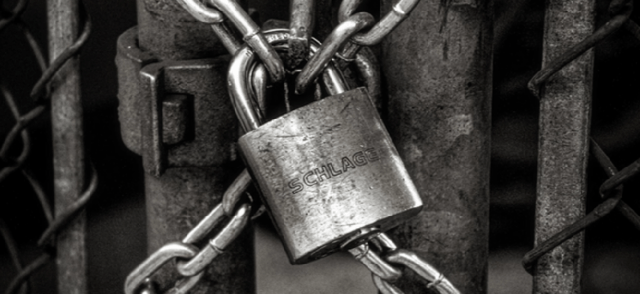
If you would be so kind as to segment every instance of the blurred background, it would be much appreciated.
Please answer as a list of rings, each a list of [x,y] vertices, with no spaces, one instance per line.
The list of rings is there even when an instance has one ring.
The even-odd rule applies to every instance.
[[[531,278],[521,266],[521,257],[533,247],[538,123],[538,102],[526,88],[526,84],[541,65],[544,1],[522,0],[494,0],[495,26],[491,184],[489,293],[523,293],[531,291]],[[123,32],[137,23],[135,1],[114,0],[110,1],[85,1],[95,27],[81,54],[81,71],[85,118],[85,135],[86,149],[100,175],[99,189],[87,208],[88,228],[89,280],[90,293],[112,293],[122,291],[125,278],[132,269],[147,256],[146,245],[143,175],[141,158],[126,148],[122,142],[117,113],[116,39]],[[592,134],[619,169],[640,157],[640,66],[640,42],[623,29],[596,46],[592,124]],[[368,271],[349,256],[341,253],[307,265],[290,266],[267,216],[255,220],[258,293],[374,293]],[[586,230],[586,251],[583,293],[640,293],[640,233],[615,211]],[[15,236],[24,263],[37,257],[40,251],[35,244],[47,224],[36,197],[23,176],[15,174],[0,184],[0,217]],[[28,97],[30,89],[39,76],[39,70],[17,26],[10,26],[0,33],[0,74],[18,99],[23,112],[35,106]],[[27,164],[44,185],[48,195],[52,195],[51,131],[49,115],[45,115],[30,126],[33,149]],[[42,46],[47,44],[45,0],[32,0],[22,16]],[[590,164],[588,175],[589,183],[588,212],[601,201],[596,190],[607,177],[597,164]],[[35,293],[50,293],[55,285],[55,265],[51,263],[34,275]],[[285,1],[254,1],[249,4],[261,12],[261,20],[289,18],[286,10],[262,9],[270,5],[288,6]],[[4,289],[16,273],[6,248],[0,244],[0,289]],[[640,181],[633,179],[625,185],[624,200],[636,209],[640,209]],[[0,135],[3,139],[14,122],[9,110],[0,103]],[[607,8],[610,1],[597,1],[597,28],[608,20]],[[6,13],[17,1],[3,1],[2,13]],[[630,19],[639,20],[636,11]]]

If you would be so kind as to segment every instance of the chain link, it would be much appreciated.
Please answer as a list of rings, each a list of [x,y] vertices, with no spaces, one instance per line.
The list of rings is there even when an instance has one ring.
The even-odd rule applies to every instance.
[[[229,76],[229,83],[242,88],[229,93],[244,93],[244,88],[252,88],[258,109],[264,109],[265,68],[274,83],[283,77],[282,64],[275,50],[283,45],[271,45],[265,40],[287,39],[290,58],[297,64],[309,50],[313,55],[300,72],[295,82],[296,93],[302,93],[323,72],[326,80],[342,80],[342,76],[328,63],[336,56],[347,62],[359,60],[358,66],[372,87],[378,86],[375,82],[376,75],[369,73],[372,69],[371,58],[357,55],[361,45],[375,45],[399,24],[417,4],[418,0],[400,1],[394,5],[393,10],[374,25],[375,19],[368,12],[352,13],[362,0],[343,1],[339,15],[340,23],[318,49],[308,40],[310,32],[296,32],[302,24],[313,27],[313,4],[304,5],[304,11],[292,11],[292,22],[289,29],[271,31],[272,37],[266,37],[236,2],[227,0],[207,0],[209,4],[220,10],[215,10],[196,0],[178,0],[181,5],[199,21],[211,24],[231,54],[246,56],[231,64],[229,72],[247,72],[234,67],[248,68],[253,62],[252,54],[260,55],[262,63],[255,66],[250,77],[251,87],[244,83],[233,83],[232,80],[239,79],[244,81],[244,77]],[[156,270],[170,259],[183,258],[189,260],[177,262],[177,270],[181,275],[195,277],[234,239],[247,222],[250,208],[249,204],[244,204],[232,215],[233,209],[239,201],[239,196],[247,187],[252,179],[245,169],[228,189],[221,203],[186,236],[182,243],[167,244],[175,248],[164,253],[155,253],[135,270],[127,280],[126,292],[132,293]],[[394,265],[403,265],[413,270],[442,293],[459,293],[443,275],[414,253],[399,249],[387,235],[376,232],[371,232],[369,241],[349,247],[349,252],[372,271],[375,285],[385,293],[403,293],[391,284],[403,275]],[[185,243],[192,243],[206,235],[225,215],[233,218],[230,224],[204,248],[198,252],[183,253],[188,251]],[[251,111],[244,111],[254,116],[239,117],[245,132],[258,126],[263,116],[250,101],[249,97],[239,98],[232,95],[234,104],[245,103],[237,106]],[[216,25],[224,22],[221,13],[232,21],[243,35],[243,39],[252,50],[245,49],[226,29],[221,33],[216,30]],[[329,93],[346,90],[337,85],[328,85]],[[370,244],[381,250],[381,255],[370,249]],[[371,30],[365,33],[359,32],[372,26]],[[302,43],[311,48],[297,48]],[[286,39],[278,35],[287,33]],[[292,5],[300,2],[292,1]]]
[[[402,271],[393,265],[403,266],[410,269],[423,279],[429,282],[426,288],[434,288],[442,294],[458,294],[460,293],[443,274],[433,267],[425,260],[415,253],[404,249],[398,249],[398,247],[389,236],[384,233],[378,233],[371,238],[367,243],[359,245],[349,250],[352,255],[372,272],[372,279],[374,284],[382,294],[403,294],[404,292],[395,286],[391,284],[402,277]],[[370,249],[369,245],[373,245],[381,251],[379,254],[374,252]]]
[[[352,39],[352,42],[362,46],[371,46],[377,44],[400,24],[418,4],[420,0],[400,0],[395,3],[389,12],[367,32],[355,35]],[[352,14],[355,10],[362,2],[362,0],[343,0],[341,3],[338,14],[338,18],[340,22],[346,21]]]
[[[223,200],[206,216],[179,242],[174,242],[166,244],[152,254],[134,269],[125,280],[125,294],[141,293],[135,291],[152,291],[152,283],[145,282],[166,263],[172,260],[177,260],[176,270],[183,278],[177,281],[171,289],[165,293],[186,293],[197,284],[205,272],[206,267],[234,241],[246,226],[250,218],[251,204],[247,203],[236,205],[248,186],[246,182],[248,175],[245,170],[238,176],[230,187],[224,192]],[[231,219],[221,230],[217,235],[210,239],[207,245],[200,250],[194,244],[203,240],[227,217]],[[225,205],[233,212],[229,215],[225,210]],[[234,210],[235,205],[239,207]]]
[[[301,72],[296,79],[296,83],[295,90],[297,94],[304,93],[309,86],[323,70],[332,59],[338,50],[354,35],[360,31],[370,26],[374,23],[374,18],[369,13],[361,12],[351,16],[345,21],[341,23],[331,32],[322,45],[319,51],[315,53],[303,68]]]
[[[289,24],[290,37],[288,42],[289,48],[287,52],[289,68],[294,68],[307,58],[309,51],[309,44],[315,23],[315,0],[290,0],[290,26]]]
[[[197,255],[187,261],[179,261],[177,264],[177,269],[180,274],[184,276],[192,276],[203,271],[218,255],[222,254],[231,242],[236,239],[248,223],[251,209],[251,205],[247,203],[240,205],[240,206],[230,221],[215,238],[213,238],[209,241],[207,246],[200,250]],[[222,204],[219,204],[211,214],[214,219],[211,223],[216,224],[221,221],[224,216]]]

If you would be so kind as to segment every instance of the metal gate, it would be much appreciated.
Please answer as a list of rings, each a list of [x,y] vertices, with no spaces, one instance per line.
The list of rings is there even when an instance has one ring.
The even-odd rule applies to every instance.
[[[383,84],[383,119],[427,207],[419,217],[392,231],[393,237],[434,264],[465,293],[592,293],[636,293],[640,288],[638,239],[640,201],[631,197],[638,189],[640,129],[637,123],[640,103],[633,99],[640,41],[640,27],[634,22],[633,1],[507,1],[423,0],[399,28],[372,49],[380,61]],[[126,275],[151,252],[168,242],[178,241],[216,204],[242,166],[235,153],[237,131],[226,94],[225,76],[228,59],[210,27],[194,20],[172,0],[139,0],[136,7],[129,1],[16,1],[4,2],[0,12],[0,89],[4,101],[0,110],[0,231],[4,245],[0,255],[0,287],[7,293],[50,293],[56,285],[58,293],[103,293],[121,291]],[[289,266],[267,218],[262,217],[211,267],[197,292],[246,293],[366,293],[375,291],[365,268],[340,254],[302,266]],[[165,117],[164,143],[172,148],[145,149],[141,146],[144,136],[154,136],[144,125],[154,116],[139,100],[158,99]],[[248,1],[255,20],[288,19],[288,1]],[[322,40],[336,24],[332,18],[339,1],[316,0],[316,34]],[[139,72],[149,73],[147,65],[161,69],[152,77],[167,80],[163,94],[152,94],[138,77]],[[377,16],[391,10],[396,1],[385,0],[362,7]],[[397,284],[408,293],[421,293],[425,285],[406,279]],[[168,267],[156,277],[164,284],[174,282],[179,276]],[[219,98],[219,106],[204,103]]]

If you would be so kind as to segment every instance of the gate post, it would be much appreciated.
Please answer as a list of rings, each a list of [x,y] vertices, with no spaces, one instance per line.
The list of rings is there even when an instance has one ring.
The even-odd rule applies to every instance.
[[[51,114],[54,167],[54,209],[56,216],[60,216],[69,207],[73,205],[82,194],[84,188],[85,166],[85,160],[83,134],[83,114],[80,83],[79,57],[75,56],[68,60],[61,68],[51,82],[53,90],[51,98]],[[81,212],[79,216],[58,234],[56,256],[58,293],[83,294],[88,292],[88,286],[86,240],[86,212]],[[76,41],[79,30],[79,1],[49,0],[47,4],[47,10],[49,34],[49,60],[54,60]]]
[[[120,101],[119,112],[123,140],[129,149],[144,157],[148,252],[153,252],[167,243],[182,240],[191,229],[221,201],[225,189],[240,172],[242,167],[235,155],[235,142],[238,133],[236,117],[227,93],[226,74],[229,60],[226,51],[209,25],[197,21],[174,0],[137,0],[138,26],[122,34],[118,42],[119,96]],[[255,270],[252,231],[246,228],[236,241],[206,269],[206,273],[190,293],[255,293]],[[163,292],[178,280],[178,273],[168,265],[152,276]]]
[[[395,237],[404,246],[424,257],[444,274],[463,293],[487,293],[489,212],[489,187],[493,25],[491,0],[471,1],[466,0],[452,1],[423,0],[400,26],[385,38],[382,45],[382,74],[388,95],[388,128],[396,146],[426,206],[420,215],[395,231]],[[402,285],[407,293],[424,293],[424,284]],[[395,0],[382,0],[383,12],[390,10]]]
[[[589,50],[555,74],[542,87],[540,97],[540,106],[538,168],[535,232],[535,244],[544,241],[585,215],[586,197],[586,171],[589,148],[590,110],[594,54],[593,50]],[[595,1],[553,0],[546,3],[543,51],[543,67],[570,47],[578,43],[593,33],[595,22]],[[538,259],[534,274],[533,293],[581,293],[580,283],[584,256],[584,234],[580,233],[566,241]]]

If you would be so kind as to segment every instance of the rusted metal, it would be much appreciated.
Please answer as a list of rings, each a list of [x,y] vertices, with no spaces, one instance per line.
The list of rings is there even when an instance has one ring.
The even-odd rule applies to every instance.
[[[287,67],[294,68],[308,57],[309,43],[315,24],[315,0],[290,0],[289,12],[290,14],[290,30],[289,49],[287,55]]]
[[[55,216],[60,216],[70,206],[74,204],[83,191],[85,172],[85,160],[83,136],[83,114],[81,96],[79,64],[78,56],[69,59],[59,70],[51,82],[53,90],[51,98],[51,109],[53,137]],[[57,234],[57,245],[56,260],[58,280],[58,292],[75,294],[88,293],[88,283],[86,248],[86,218],[83,211],[67,228]],[[55,0],[48,0],[47,4],[49,35],[49,52],[50,60],[54,60],[77,40],[79,29],[79,14],[80,6],[79,1]]]
[[[234,112],[227,94],[225,79],[228,60],[225,47],[216,36],[210,24],[203,23],[195,19],[174,0],[138,0],[138,27],[125,32],[118,41],[119,99],[121,104],[119,110],[123,139],[129,148],[142,156],[146,173],[145,180],[148,252],[153,252],[167,243],[182,239],[208,212],[221,202],[225,188],[241,170],[240,162],[235,159],[235,141],[238,133]],[[208,267],[199,282],[189,293],[255,293],[255,283],[252,232],[248,228],[231,247]],[[178,273],[170,267],[163,267],[152,277],[159,293],[169,290],[179,278]]]
[[[393,232],[401,247],[411,249],[441,271],[463,293],[487,293],[487,283],[489,214],[489,177],[492,71],[492,1],[422,1],[402,24],[382,41],[382,77],[386,80],[388,97],[388,129],[426,206],[421,214]],[[401,280],[400,287],[407,293],[424,293],[423,285]],[[396,0],[383,0],[382,12],[389,11]]]
[[[586,171],[589,147],[588,142],[590,125],[593,64],[593,51],[587,51],[555,74],[544,84],[540,97],[538,172],[535,231],[535,243],[542,242],[585,215],[586,183]],[[563,1],[555,0],[547,2],[545,18],[543,67],[571,46],[578,43],[594,32],[595,1]],[[533,293],[581,293],[580,282],[582,272],[584,244],[584,235],[580,233],[558,246],[548,253],[539,258],[535,269]]]

